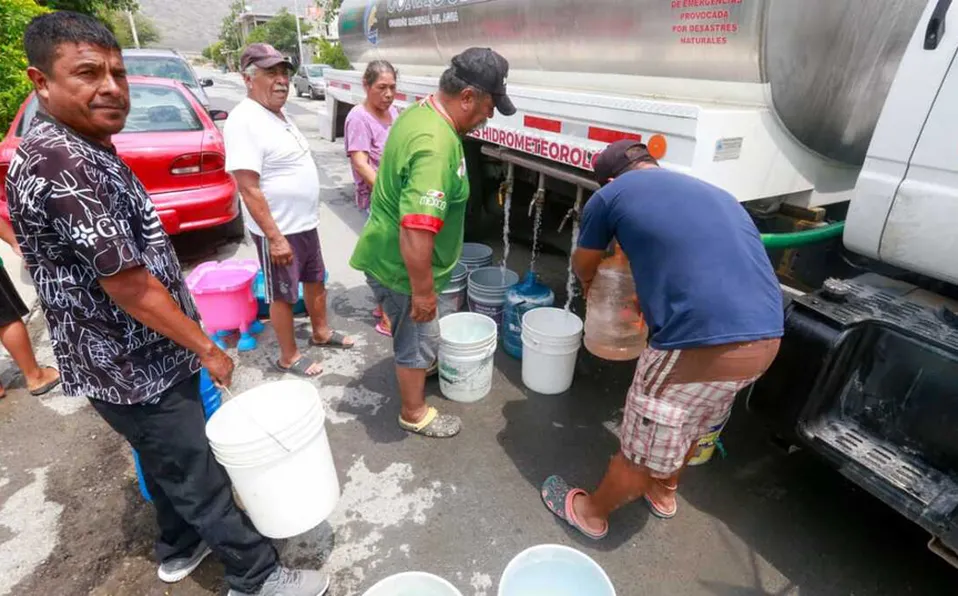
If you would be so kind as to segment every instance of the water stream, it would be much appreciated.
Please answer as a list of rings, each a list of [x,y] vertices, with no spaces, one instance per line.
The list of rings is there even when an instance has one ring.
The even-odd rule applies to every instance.
[[[511,188],[509,188],[506,193],[504,204],[503,244],[503,256],[501,264],[501,268],[504,277],[508,265],[507,261],[510,253],[510,217],[512,198]]]
[[[576,293],[576,277],[573,268],[572,256],[577,248],[577,243],[579,232],[579,222],[578,217],[572,217],[571,241],[570,256],[568,266],[568,273],[566,285],[567,297],[564,308],[567,311],[571,311],[571,305]]]
[[[536,197],[535,214],[533,224],[534,228],[533,233],[532,250],[532,254],[530,266],[530,271],[536,271],[536,264],[539,254],[539,237],[542,224],[542,217],[543,205],[537,193]]]

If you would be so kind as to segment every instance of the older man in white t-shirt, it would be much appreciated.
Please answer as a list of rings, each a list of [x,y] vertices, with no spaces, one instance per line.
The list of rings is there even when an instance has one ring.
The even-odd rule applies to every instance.
[[[321,364],[301,353],[295,341],[293,309],[299,298],[299,283],[303,284],[303,294],[312,325],[311,346],[351,349],[354,340],[328,327],[326,311],[325,270],[319,239],[319,175],[305,137],[283,111],[289,92],[289,79],[293,66],[276,49],[267,44],[250,44],[240,59],[248,95],[230,114],[225,127],[226,167],[236,179],[242,196],[245,221],[255,243],[264,274],[267,300],[270,304],[270,315],[280,346],[280,355],[275,364],[280,370],[304,377],[314,377],[322,372]]]

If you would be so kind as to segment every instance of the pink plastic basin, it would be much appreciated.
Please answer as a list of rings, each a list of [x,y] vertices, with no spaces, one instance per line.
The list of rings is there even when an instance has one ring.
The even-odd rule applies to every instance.
[[[257,317],[257,302],[253,293],[252,284],[258,270],[258,263],[254,260],[228,260],[221,262],[209,262],[199,265],[186,279],[187,286],[194,298],[207,332],[212,334],[218,331],[237,330],[246,331],[250,323]]]

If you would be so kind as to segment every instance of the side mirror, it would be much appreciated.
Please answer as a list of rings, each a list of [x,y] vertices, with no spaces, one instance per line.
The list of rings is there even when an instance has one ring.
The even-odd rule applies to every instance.
[[[213,79],[209,78],[205,78],[200,80],[200,86],[203,87],[211,87],[215,84],[214,83]]]
[[[224,110],[213,109],[209,111],[211,119],[215,122],[219,122],[224,121],[228,119],[229,113]]]

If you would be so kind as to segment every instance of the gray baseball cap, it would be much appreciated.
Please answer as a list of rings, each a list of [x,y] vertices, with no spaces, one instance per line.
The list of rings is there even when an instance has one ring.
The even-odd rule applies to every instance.
[[[254,43],[246,47],[241,57],[241,66],[242,70],[246,70],[251,65],[264,69],[268,69],[280,64],[285,64],[292,71],[294,68],[293,64],[275,48],[272,45],[264,43]]]

